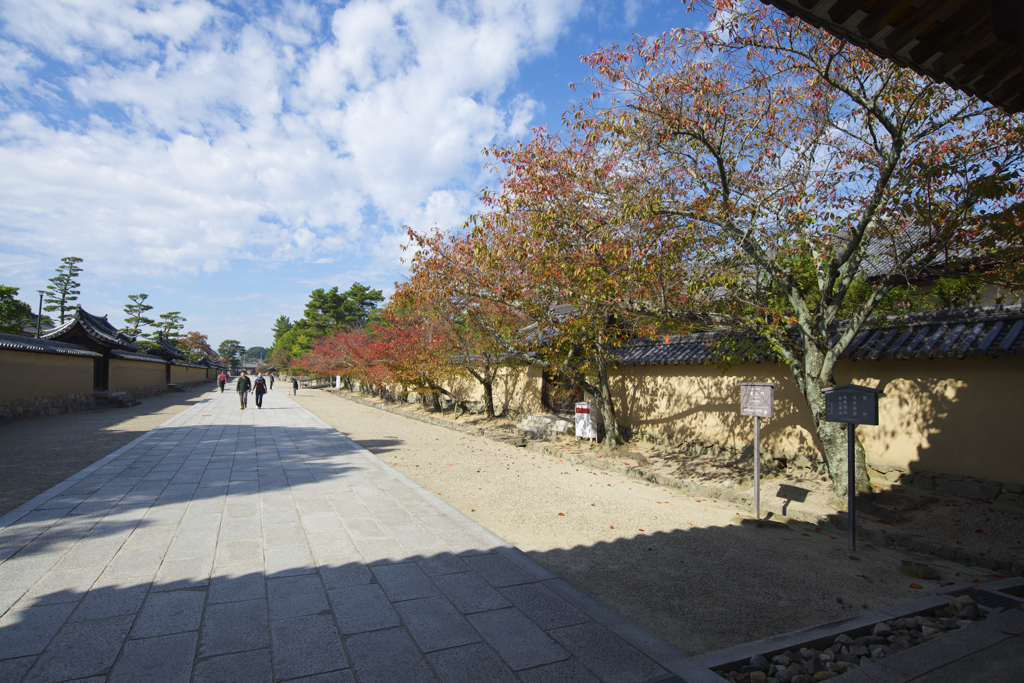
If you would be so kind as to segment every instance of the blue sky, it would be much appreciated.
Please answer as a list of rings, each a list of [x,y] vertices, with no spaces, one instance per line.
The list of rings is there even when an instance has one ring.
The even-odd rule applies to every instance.
[[[177,309],[187,318],[186,329],[206,333],[214,346],[231,337],[247,346],[270,345],[272,324],[279,314],[298,318],[311,289],[360,282],[390,292],[406,271],[399,259],[403,223],[419,229],[457,227],[476,207],[475,194],[495,177],[484,172],[481,150],[492,144],[527,137],[532,126],[559,127],[563,110],[582,97],[567,88],[590,74],[578,58],[604,45],[707,22],[704,16],[686,13],[680,0],[611,0],[589,3],[572,0],[358,0],[350,2],[239,2],[206,0],[4,0],[0,14],[0,284],[20,287],[22,299],[33,304],[63,255],[84,258],[80,303],[88,310],[121,321],[128,294],[149,293],[154,315]]]

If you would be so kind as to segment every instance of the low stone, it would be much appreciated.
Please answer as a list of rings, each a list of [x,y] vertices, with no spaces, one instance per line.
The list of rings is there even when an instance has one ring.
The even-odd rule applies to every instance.
[[[970,620],[966,619],[962,619],[956,621],[957,628],[964,628],[973,624],[974,622]]]
[[[912,630],[916,629],[919,625],[915,617],[907,617],[906,618],[902,618],[897,621],[897,629],[904,630]]]
[[[794,662],[787,669],[788,671],[794,679],[798,676],[807,674],[806,670],[800,663]]]
[[[850,649],[850,655],[857,657],[869,656],[869,649],[865,646],[860,646],[856,647]]]
[[[751,671],[749,679],[751,683],[767,683],[768,676],[765,672],[761,671]]]
[[[803,674],[799,674],[801,675],[796,675],[791,678],[790,683],[814,683],[814,680],[811,676]]]
[[[784,655],[777,655],[772,658],[772,663],[782,666],[784,668],[789,666],[793,662],[790,658]]]
[[[981,483],[980,486],[982,492],[986,497],[988,499],[994,499],[1000,495],[1002,488],[1001,484],[988,482],[986,483]]]
[[[815,681],[824,681],[834,677],[838,675],[837,673],[828,671],[821,671],[814,674],[813,679]]]
[[[840,674],[845,672],[850,669],[850,664],[845,661],[838,661],[833,664],[833,670]]]
[[[931,626],[922,626],[921,632],[925,636],[929,636],[940,632],[939,629],[932,628]]]
[[[949,618],[940,620],[940,624],[942,628],[947,630],[957,628],[956,624],[957,620],[952,618]]]
[[[892,648],[897,651],[908,649],[914,646],[914,641],[908,636],[899,636],[892,644]]]
[[[869,640],[869,636],[860,636],[854,640],[855,646],[860,647],[865,646]]]
[[[749,661],[749,665],[757,667],[762,671],[767,671],[769,663],[766,658],[761,655],[755,655]]]
[[[886,637],[892,634],[892,631],[889,625],[884,622],[882,622],[875,625],[873,629],[873,634],[876,636],[881,636]]]
[[[860,658],[859,663],[858,661],[859,666],[865,666],[873,662],[873,661],[869,656],[865,656]]]
[[[960,595],[952,602],[957,606],[958,610],[968,606],[976,605],[976,601],[969,595]]]
[[[958,616],[959,619],[972,620],[980,618],[980,613],[976,605],[967,605],[960,610]]]
[[[775,680],[779,683],[791,683],[792,676],[786,668],[777,668],[774,674]]]
[[[1012,494],[1018,494],[1024,493],[1024,485],[1013,483],[1003,483],[1003,489]]]
[[[986,500],[988,497],[983,490],[980,483],[971,479],[955,480],[950,480],[946,478],[936,480],[936,486],[938,490],[949,495],[957,496],[975,500]]]
[[[815,650],[808,648],[800,648],[799,653],[805,661],[809,661],[815,659],[819,653]]]
[[[896,482],[900,480],[902,475],[900,471],[894,469],[889,471],[890,472],[885,473],[884,478],[887,481],[892,482]]]
[[[914,481],[914,485],[926,491],[931,491],[936,489],[936,485],[934,480],[926,476],[917,476]]]
[[[835,643],[843,645],[852,645],[854,641],[849,635],[845,634],[841,634],[837,636],[834,642]]]

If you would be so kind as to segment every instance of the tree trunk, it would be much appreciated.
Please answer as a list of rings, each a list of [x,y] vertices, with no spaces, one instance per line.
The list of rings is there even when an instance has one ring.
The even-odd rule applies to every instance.
[[[604,362],[603,349],[598,348],[596,356],[596,364],[598,384],[598,391],[595,397],[603,418],[605,433],[605,448],[613,449],[623,442],[618,428],[616,411],[612,400],[607,369]]]
[[[486,381],[482,381],[483,389],[483,396],[486,414],[486,417],[489,421],[495,419],[495,412],[493,402],[493,380],[487,379]]]
[[[847,433],[843,424],[825,421],[825,399],[821,389],[835,385],[835,380],[829,372],[827,382],[820,381],[822,364],[817,360],[818,354],[809,353],[802,367],[793,366],[793,371],[799,385],[803,387],[803,394],[810,410],[815,427],[823,448],[825,464],[832,482],[833,493],[838,498],[845,498],[848,492]],[[865,453],[859,437],[855,444],[855,455],[856,491],[867,492],[871,491],[865,460]]]

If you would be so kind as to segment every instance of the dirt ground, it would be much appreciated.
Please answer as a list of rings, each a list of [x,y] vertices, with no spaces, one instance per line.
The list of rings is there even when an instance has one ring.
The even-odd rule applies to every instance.
[[[4,514],[149,431],[199,400],[208,389],[203,385],[190,391],[166,393],[144,399],[140,405],[129,408],[104,408],[74,413],[42,417],[0,425],[0,515]]]
[[[604,470],[591,469],[483,437],[469,435],[386,412],[322,391],[301,391],[295,401],[550,568],[690,656],[842,618],[920,597],[923,590],[951,581],[989,580],[990,571],[939,559],[926,560],[939,572],[939,580],[912,579],[899,571],[903,560],[920,561],[920,556],[862,544],[855,555],[849,554],[846,537],[811,530],[804,532],[781,525],[755,526],[746,509],[714,500],[690,498],[673,489],[649,484]]]
[[[987,502],[955,497],[910,486],[902,486],[880,478],[872,480],[874,494],[857,498],[859,528],[909,536],[977,555],[999,558],[1010,562],[1024,560],[1024,511],[996,508]],[[673,448],[633,440],[608,457],[617,464],[641,468],[652,474],[726,487],[735,492],[743,491],[752,497],[753,481],[753,453],[723,452],[694,456]],[[811,469],[792,468],[782,471],[765,469],[761,484],[761,514],[781,515],[809,521],[828,518],[845,527],[845,501],[837,501],[826,476]],[[453,410],[442,413],[430,412],[431,418],[512,434],[517,421],[504,418],[489,421],[479,415],[466,414],[456,417]],[[569,457],[603,452],[587,442],[570,437],[561,437],[546,443],[549,449],[561,450]],[[411,414],[425,414],[425,409],[418,404],[391,405]]]

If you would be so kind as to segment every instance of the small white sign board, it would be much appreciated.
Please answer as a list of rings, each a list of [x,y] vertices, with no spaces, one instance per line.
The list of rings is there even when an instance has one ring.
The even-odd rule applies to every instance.
[[[741,382],[741,416],[747,416],[765,418],[772,418],[774,414],[774,383]]]

